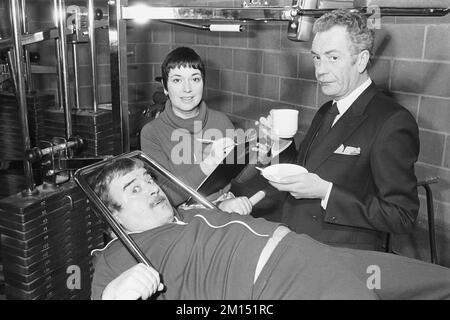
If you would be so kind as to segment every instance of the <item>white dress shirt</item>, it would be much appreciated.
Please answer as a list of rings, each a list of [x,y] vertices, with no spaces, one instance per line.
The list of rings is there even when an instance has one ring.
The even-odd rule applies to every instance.
[[[370,76],[367,80],[354,90],[347,96],[342,99],[338,100],[333,100],[333,103],[336,102],[339,113],[335,118],[332,125],[333,127],[337,122],[356,100],[372,83]],[[333,182],[329,182],[329,186],[325,198],[321,202],[322,209],[326,209],[330,194],[333,186]]]

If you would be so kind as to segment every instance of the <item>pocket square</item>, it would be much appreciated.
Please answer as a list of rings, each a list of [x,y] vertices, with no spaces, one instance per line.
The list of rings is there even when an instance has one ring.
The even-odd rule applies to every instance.
[[[361,147],[345,146],[341,144],[341,145],[333,152],[337,154],[348,155],[359,155],[361,151]]]

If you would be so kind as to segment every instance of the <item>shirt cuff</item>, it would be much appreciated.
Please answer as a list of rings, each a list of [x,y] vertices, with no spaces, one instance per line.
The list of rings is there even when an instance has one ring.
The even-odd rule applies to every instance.
[[[329,198],[333,185],[333,183],[329,182],[329,184],[325,198],[321,201],[321,205],[324,210],[326,210],[326,209],[328,202]]]

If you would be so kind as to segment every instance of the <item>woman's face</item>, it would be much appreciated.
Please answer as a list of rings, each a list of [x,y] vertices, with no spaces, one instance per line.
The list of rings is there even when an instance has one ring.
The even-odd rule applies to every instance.
[[[170,69],[167,81],[167,90],[164,91],[168,95],[171,102],[174,113],[181,118],[186,119],[194,117],[198,114],[198,107],[202,99],[203,91],[203,79],[200,70],[189,67],[181,67]]]

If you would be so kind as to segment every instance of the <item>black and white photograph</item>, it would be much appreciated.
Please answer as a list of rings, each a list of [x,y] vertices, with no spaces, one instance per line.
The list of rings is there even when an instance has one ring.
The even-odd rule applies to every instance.
[[[171,318],[233,318],[284,319],[301,308],[298,301],[363,300],[450,300],[450,0],[0,0],[0,305],[19,300],[148,300],[150,309]]]

